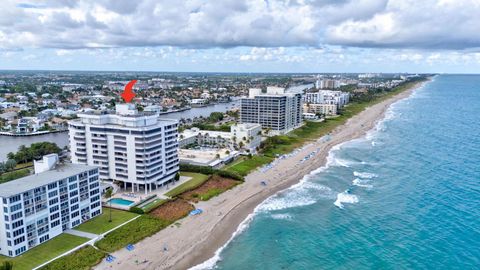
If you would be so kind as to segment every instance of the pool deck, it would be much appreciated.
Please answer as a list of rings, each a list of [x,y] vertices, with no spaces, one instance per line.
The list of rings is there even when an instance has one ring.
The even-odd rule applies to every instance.
[[[102,200],[105,207],[111,207],[116,209],[125,210],[129,210],[130,206],[113,203],[110,205],[109,200],[114,199],[121,199],[131,201],[133,201],[132,205],[138,204],[153,195],[157,195],[158,198],[163,199],[168,199],[169,197],[164,195],[172,189],[190,180],[192,178],[185,176],[181,176],[178,182],[170,184],[164,186],[152,191],[147,194],[143,191],[131,192],[130,188],[126,190],[119,187],[117,193],[113,194],[111,198]]]

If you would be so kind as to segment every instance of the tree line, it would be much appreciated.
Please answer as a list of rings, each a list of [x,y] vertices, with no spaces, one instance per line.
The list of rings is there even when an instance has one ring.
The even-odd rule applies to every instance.
[[[48,142],[37,142],[39,143],[34,143],[27,147],[24,145],[20,146],[16,153],[11,152],[6,155],[9,160],[14,160],[18,163],[26,163],[34,160],[39,159],[43,156],[48,154],[57,153],[57,154],[61,152],[61,150],[56,143]]]

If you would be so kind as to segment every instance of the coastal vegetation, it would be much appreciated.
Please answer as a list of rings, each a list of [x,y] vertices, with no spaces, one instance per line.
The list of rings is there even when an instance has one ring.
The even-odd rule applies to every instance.
[[[164,195],[171,197],[174,197],[186,191],[191,190],[199,186],[205,182],[208,178],[208,175],[199,173],[185,172],[181,172],[180,175],[182,176],[191,177],[191,179],[180,185],[171,190]]]
[[[10,261],[13,265],[13,269],[18,270],[29,270],[70,250],[88,241],[89,239],[68,234],[64,233],[28,251],[23,254],[13,258],[0,257],[0,264],[6,261]]]
[[[167,200],[169,199],[159,199],[159,198],[146,205],[139,209],[142,210],[137,212],[138,213],[148,213],[155,209],[161,205],[169,201]],[[130,211],[134,212],[136,211],[132,211],[132,209]]]
[[[417,78],[401,84],[391,90],[385,89],[377,89],[372,91],[368,91],[364,93],[358,93],[352,96],[352,101],[340,111],[340,116],[333,118],[329,118],[322,122],[316,122],[306,121],[302,127],[296,129],[285,135],[278,135],[267,138],[260,146],[260,154],[254,158],[257,160],[249,159],[245,159],[232,165],[227,167],[226,170],[232,172],[245,176],[255,169],[272,161],[275,157],[292,152],[294,149],[328,134],[338,127],[345,123],[348,119],[364,110],[366,108],[389,98],[412,87],[416,84],[425,80],[425,78]]]
[[[187,172],[193,172],[200,173],[208,175],[216,174],[225,177],[230,178],[241,181],[244,181],[244,177],[235,172],[233,172],[229,170],[222,170],[216,169],[209,167],[199,166],[187,164],[180,164],[180,171]]]
[[[274,159],[270,157],[265,155],[250,155],[248,156],[244,156],[239,158],[239,159],[232,163],[226,166],[224,169],[238,174],[242,176],[245,176],[254,169],[269,163]]]
[[[70,269],[86,270],[91,269],[91,267],[99,263],[106,255],[106,253],[91,246],[88,245],[70,254],[60,258],[43,267],[40,268],[40,270],[72,270]]]
[[[224,177],[214,174],[209,177],[208,180],[203,183],[197,187],[193,189],[186,191],[178,196],[186,200],[194,202],[202,201],[206,201],[232,188],[237,185],[243,182],[229,178]]]
[[[152,211],[151,211],[150,215],[151,215],[162,220],[168,221],[172,223],[188,215],[191,211],[196,208],[188,202],[182,199],[178,198],[167,202],[158,207]]]
[[[129,244],[137,243],[143,239],[152,235],[171,224],[171,221],[162,220],[158,218],[148,215],[141,215],[140,217],[130,222],[108,234],[102,239],[95,244],[98,248],[106,252],[112,252],[117,250],[123,248]]]

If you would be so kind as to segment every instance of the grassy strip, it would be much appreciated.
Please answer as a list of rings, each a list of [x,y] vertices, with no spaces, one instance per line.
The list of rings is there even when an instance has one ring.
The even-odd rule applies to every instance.
[[[242,157],[240,161],[236,161],[223,169],[234,172],[244,176],[248,175],[248,173],[259,167],[269,163],[274,159],[272,158],[267,156],[261,155],[253,155],[255,156],[247,157]]]
[[[131,222],[106,235],[106,236],[95,244],[99,248],[107,252],[113,252],[120,249],[125,247],[129,244],[137,243],[147,237],[152,235],[171,224],[172,222],[162,220],[152,217],[148,215],[142,215],[142,216]]]
[[[30,162],[24,163],[20,163],[15,166],[15,168],[16,170],[21,169],[27,168],[29,167],[33,167],[33,163],[31,160]]]
[[[39,269],[42,270],[69,270],[73,269],[80,270],[86,270],[90,269],[94,266],[101,262],[101,260],[107,255],[102,251],[98,250],[91,246],[88,245],[68,255],[58,259]]]
[[[134,218],[139,215],[130,212],[114,209],[106,208],[102,208],[102,214],[74,228],[77,230],[97,234],[101,234],[106,232],[116,227],[125,222]],[[109,223],[110,214],[110,210],[111,212],[112,221]]]
[[[191,177],[192,179],[180,185],[166,193],[165,195],[170,197],[174,197],[186,191],[191,190],[199,186],[205,182],[208,178],[210,176],[203,174],[199,173],[185,172],[181,172],[180,175],[183,176]]]
[[[148,204],[142,208],[141,208],[144,213],[148,213],[160,206],[169,201],[170,200],[164,199],[157,199],[152,202]]]
[[[56,237],[55,237],[48,241],[37,246],[21,255],[14,258],[0,257],[0,264],[4,261],[9,261],[13,263],[13,268],[16,270],[28,270],[38,266],[88,241],[89,239],[68,234],[62,234]]]
[[[231,171],[215,169],[210,167],[201,166],[186,164],[180,164],[180,171],[187,172],[191,172],[200,173],[208,175],[216,174],[226,178],[230,178],[235,180],[244,181],[244,177],[236,173]]]
[[[183,193],[178,196],[184,199],[193,202],[198,202],[199,200],[206,201],[244,182],[222,177],[218,175],[212,175],[205,183],[194,189]]]
[[[30,170],[28,169],[20,169],[13,171],[4,173],[0,175],[0,184],[3,183],[7,182],[23,177],[27,176],[30,174]]]

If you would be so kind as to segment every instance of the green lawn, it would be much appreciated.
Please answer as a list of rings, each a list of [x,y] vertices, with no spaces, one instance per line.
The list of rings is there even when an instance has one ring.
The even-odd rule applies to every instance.
[[[74,228],[76,230],[83,231],[91,233],[98,234],[104,233],[111,229],[112,229],[121,224],[139,215],[134,213],[115,209],[111,209],[112,213],[112,222],[109,222],[110,208],[103,208],[102,214]]]
[[[204,174],[188,172],[180,172],[180,175],[183,176],[191,177],[193,178],[166,193],[165,195],[170,197],[174,197],[184,192],[195,188],[199,186],[205,182],[208,178],[209,176]]]
[[[17,257],[11,259],[7,257],[0,257],[0,262],[7,260],[13,262],[13,270],[27,270],[31,269],[56,257],[88,241],[89,239],[71,235],[67,234],[62,234],[36,247]]]
[[[273,159],[273,158],[262,155],[255,155],[250,158],[248,157],[243,157],[224,168],[225,170],[237,173],[243,176],[245,176],[252,171],[257,168],[263,165],[270,163]]]

